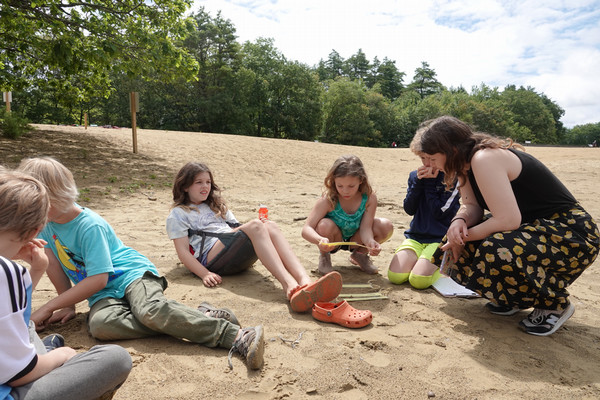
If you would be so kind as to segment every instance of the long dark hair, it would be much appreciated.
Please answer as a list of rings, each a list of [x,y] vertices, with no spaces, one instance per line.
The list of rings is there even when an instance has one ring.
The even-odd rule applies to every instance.
[[[450,189],[458,179],[463,182],[467,179],[465,165],[470,162],[473,156],[478,150],[486,148],[505,148],[516,147],[523,150],[523,147],[509,139],[500,138],[486,133],[474,132],[468,124],[454,117],[448,116],[443,116],[435,119],[426,121],[421,124],[419,128],[424,128],[421,134],[420,142],[422,151],[429,155],[440,153],[446,155],[444,184]]]
[[[188,208],[191,202],[187,190],[193,183],[199,173],[206,172],[209,174],[211,182],[211,190],[205,202],[216,215],[224,217],[227,212],[227,208],[221,196],[221,190],[215,182],[211,171],[206,164],[198,162],[189,162],[180,169],[175,178],[173,186],[173,207],[181,207]]]

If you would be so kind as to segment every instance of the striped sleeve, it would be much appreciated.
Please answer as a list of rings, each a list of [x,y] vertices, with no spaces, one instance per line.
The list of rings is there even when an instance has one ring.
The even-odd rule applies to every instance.
[[[34,347],[30,342],[27,323],[30,313],[31,278],[26,268],[10,260],[0,257],[0,383],[8,382],[26,374],[34,368],[37,362],[37,357]]]

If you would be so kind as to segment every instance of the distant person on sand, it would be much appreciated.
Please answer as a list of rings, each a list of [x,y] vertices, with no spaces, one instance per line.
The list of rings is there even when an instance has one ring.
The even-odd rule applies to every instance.
[[[315,281],[310,278],[276,223],[267,219],[254,219],[241,225],[222,199],[219,186],[215,182],[212,171],[203,163],[189,162],[180,169],[175,178],[173,189],[173,207],[166,221],[166,227],[169,238],[173,240],[174,246],[180,260],[189,270],[202,279],[205,286],[214,287],[222,282],[222,276],[238,273],[250,267],[258,259],[280,283],[293,311],[302,312],[310,310],[315,302],[325,302],[335,299],[341,291],[342,285],[341,274],[333,272]]]
[[[49,259],[48,276],[59,294],[33,313],[31,318],[40,330],[55,322],[63,323],[75,317],[75,304],[87,299],[89,304],[88,329],[92,336],[101,340],[132,339],[164,334],[207,346],[230,349],[230,355],[237,351],[244,358],[248,367],[252,369],[259,369],[263,363],[264,337],[262,326],[241,329],[235,316],[229,309],[218,309],[205,302],[196,309],[166,298],[163,292],[167,287],[166,279],[160,276],[155,266],[144,256],[132,248],[125,246],[108,223],[96,213],[75,203],[78,192],[72,173],[63,165],[54,159],[47,157],[22,160],[19,170],[33,176],[44,184],[49,194],[51,207],[48,216],[49,221],[39,236],[47,242],[46,253]]]
[[[323,195],[315,204],[308,217],[302,230],[302,235],[304,239],[318,246],[320,252],[319,259],[319,273],[326,274],[333,270],[331,260],[331,253],[335,253],[341,248],[351,251],[350,260],[368,274],[376,274],[378,269],[372,262],[369,256],[377,256],[381,250],[380,244],[388,240],[393,235],[393,225],[388,219],[375,217],[377,206],[377,198],[370,184],[363,164],[359,158],[353,155],[346,155],[338,158],[330,169],[324,181],[325,188]],[[359,245],[330,245],[337,242],[354,242]]]
[[[440,276],[439,269],[432,261],[433,254],[437,249],[460,205],[459,200],[458,188],[454,187],[450,190],[446,190],[444,183],[444,173],[432,165],[428,155],[422,152],[420,145],[421,128],[416,133],[410,145],[411,151],[420,158],[422,165],[409,174],[407,190],[403,205],[405,212],[413,217],[409,229],[404,232],[405,239],[397,249],[391,261],[388,272],[388,278],[391,283],[401,284],[407,281],[416,289],[425,289],[431,286]]]
[[[442,262],[444,250],[449,252],[450,262],[455,262],[453,277],[455,281],[491,300],[487,305],[490,312],[500,315],[511,315],[528,308],[535,308],[519,325],[526,333],[545,337],[555,332],[570,318],[574,311],[567,288],[596,259],[600,246],[599,231],[593,219],[581,206],[569,191],[550,170],[537,159],[523,151],[521,145],[483,133],[473,132],[467,124],[455,118],[446,116],[424,123],[425,127],[421,136],[421,150],[430,157],[431,165],[445,172],[445,183],[450,189],[458,178],[462,204],[447,232],[447,240],[434,256],[438,263]],[[489,210],[491,214],[484,216],[484,210]]]

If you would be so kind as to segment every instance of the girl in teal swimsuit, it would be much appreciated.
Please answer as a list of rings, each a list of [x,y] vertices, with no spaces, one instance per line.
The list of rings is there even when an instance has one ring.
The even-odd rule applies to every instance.
[[[302,230],[302,236],[308,241],[317,245],[320,251],[319,264],[319,272],[325,274],[333,271],[330,254],[339,250],[340,246],[330,244],[338,242],[355,242],[361,246],[346,246],[342,248],[352,250],[350,261],[369,274],[374,274],[378,272],[378,268],[372,264],[369,255],[375,256],[379,254],[381,250],[380,244],[386,241],[392,236],[393,228],[391,221],[383,218],[375,218],[377,203],[377,198],[370,185],[363,164],[357,156],[347,155],[337,159],[329,171],[324,181],[325,190],[323,195],[317,202],[311,211]]]

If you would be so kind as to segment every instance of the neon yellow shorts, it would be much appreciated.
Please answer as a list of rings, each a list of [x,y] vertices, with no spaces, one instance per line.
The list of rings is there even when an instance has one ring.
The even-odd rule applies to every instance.
[[[405,239],[397,249],[396,248],[395,254],[402,250],[409,249],[413,251],[417,256],[419,258],[424,258],[431,262],[433,259],[433,255],[438,248],[441,242],[427,243],[421,243],[415,240],[411,239]]]

